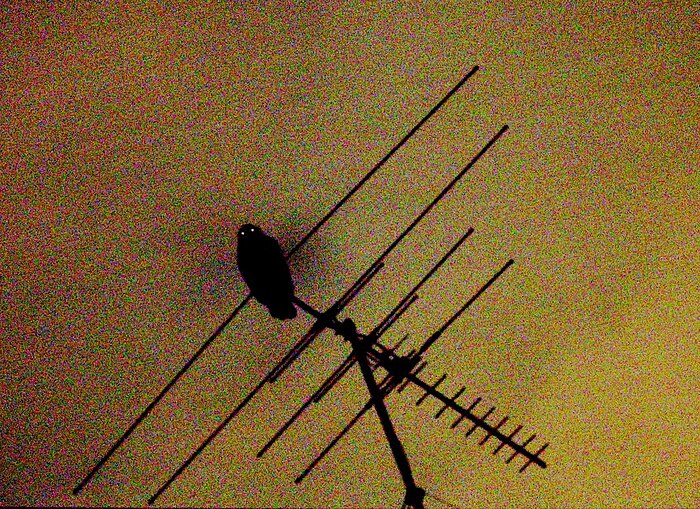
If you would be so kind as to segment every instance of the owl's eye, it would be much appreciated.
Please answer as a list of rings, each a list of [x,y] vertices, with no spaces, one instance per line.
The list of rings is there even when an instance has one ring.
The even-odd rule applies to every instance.
[[[247,225],[242,226],[239,231],[239,236],[243,236],[247,234],[252,234],[257,232],[258,231],[256,227],[252,225],[247,224]]]

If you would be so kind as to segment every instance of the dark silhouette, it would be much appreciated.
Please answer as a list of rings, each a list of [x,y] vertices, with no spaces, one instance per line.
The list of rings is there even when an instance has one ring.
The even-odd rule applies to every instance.
[[[297,316],[297,311],[292,301],[294,296],[294,288],[289,269],[284,254],[277,241],[264,233],[257,227],[247,223],[241,227],[238,232],[237,262],[239,270],[251,293],[256,300],[267,307],[273,317],[281,320],[292,319]]]

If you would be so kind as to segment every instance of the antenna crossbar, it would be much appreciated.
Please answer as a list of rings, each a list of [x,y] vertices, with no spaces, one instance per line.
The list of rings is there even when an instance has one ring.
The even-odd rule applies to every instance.
[[[487,432],[486,439],[482,440],[482,446],[491,435],[502,443],[513,449],[514,454],[508,462],[517,455],[521,455],[528,459],[526,465],[534,463],[542,468],[546,468],[546,463],[538,456],[545,448],[533,453],[526,449],[531,439],[519,444],[513,439],[519,428],[509,435],[506,435],[499,430],[500,426],[508,419],[503,420],[495,426],[489,424],[486,420],[496,408],[492,406],[485,414],[480,417],[476,415],[471,411],[478,401],[475,401],[471,408],[466,408],[457,403],[453,398],[450,398],[435,389],[433,385],[427,383],[416,376],[409,373],[406,377],[411,382],[425,391],[426,393],[442,402],[446,406],[458,413],[460,417],[465,418],[472,421],[473,425],[467,433],[467,435],[471,434],[475,429],[479,428]],[[503,447],[499,444],[496,452]]]

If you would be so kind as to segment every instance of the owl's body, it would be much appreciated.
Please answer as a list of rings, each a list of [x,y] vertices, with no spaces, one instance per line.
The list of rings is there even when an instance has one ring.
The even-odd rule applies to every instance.
[[[294,294],[294,288],[287,262],[279,245],[275,239],[265,234],[258,228],[252,225],[243,225],[238,233],[237,261],[240,272],[255,299],[262,304],[267,307],[272,316],[279,319],[291,319],[296,317],[297,311],[292,301]]]

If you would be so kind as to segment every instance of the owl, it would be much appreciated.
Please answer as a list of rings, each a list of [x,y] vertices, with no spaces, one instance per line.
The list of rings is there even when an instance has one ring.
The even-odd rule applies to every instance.
[[[283,320],[296,318],[297,311],[292,301],[294,296],[294,288],[289,269],[281,248],[275,239],[267,235],[254,225],[246,224],[241,227],[238,232],[237,257],[238,268],[252,295],[258,302],[267,307],[272,317]]]

